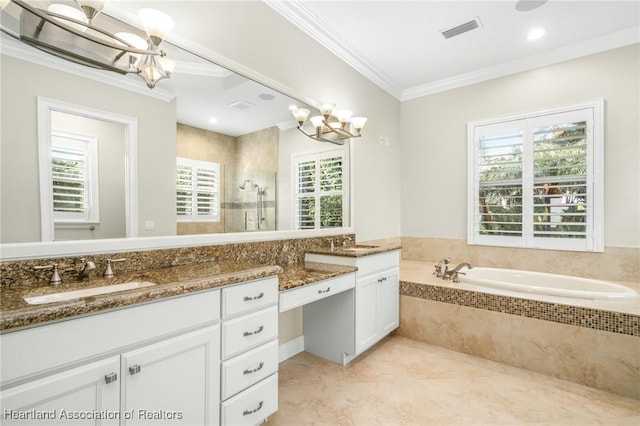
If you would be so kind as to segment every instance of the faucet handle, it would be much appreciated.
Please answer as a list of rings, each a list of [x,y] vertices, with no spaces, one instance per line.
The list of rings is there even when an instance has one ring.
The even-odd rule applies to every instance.
[[[58,263],[53,263],[55,264],[34,266],[35,271],[36,270],[49,269],[53,269],[53,271],[52,275],[49,280],[49,284],[52,285],[58,285],[62,283],[62,280],[59,274]]]
[[[107,263],[104,274],[103,275],[104,277],[109,278],[114,277],[114,273],[112,267],[112,263],[117,262],[122,262],[126,261],[126,258],[119,258],[117,259],[107,259]]]

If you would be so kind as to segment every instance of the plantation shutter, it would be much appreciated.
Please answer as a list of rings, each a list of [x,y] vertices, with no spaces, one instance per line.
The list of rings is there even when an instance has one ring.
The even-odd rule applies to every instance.
[[[57,131],[52,131],[50,152],[51,166],[51,184],[53,219],[56,224],[67,226],[72,225],[82,225],[90,223],[99,223],[99,181],[98,158],[98,140],[95,136],[73,134]]]
[[[523,166],[522,162],[523,148],[523,134],[521,130],[484,134],[479,137],[478,167],[479,177],[479,189],[478,200],[480,216],[479,231],[481,235],[522,236],[523,222],[522,186]]]
[[[578,238],[583,239],[587,237],[586,227],[588,203],[587,172],[587,139],[586,135],[587,123],[580,121],[535,128],[533,132],[534,217],[533,221],[534,237],[545,238]]]
[[[84,216],[87,211],[87,160],[85,152],[55,147],[52,147],[52,167],[53,189],[53,212],[73,215]]]
[[[305,161],[296,164],[296,189],[297,201],[295,205],[295,214],[297,225],[297,229],[314,229],[316,221],[315,215],[316,211],[316,161]]]
[[[470,178],[469,183],[469,203],[468,242],[474,244],[567,250],[603,251],[603,159],[602,102],[596,102],[585,106],[537,114],[509,120],[470,124],[469,157]]]
[[[178,157],[176,168],[176,211],[179,221],[220,221],[219,176],[219,164],[215,163],[189,159]]]
[[[346,172],[344,167],[345,163],[345,155],[343,150],[334,150],[329,152],[301,155],[294,159],[294,185],[295,191],[294,214],[296,229],[311,229],[340,227],[344,226],[347,213],[347,207],[344,202],[347,196],[345,189]]]

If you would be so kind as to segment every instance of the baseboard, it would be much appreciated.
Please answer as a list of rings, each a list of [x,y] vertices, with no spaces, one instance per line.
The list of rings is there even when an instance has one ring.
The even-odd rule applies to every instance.
[[[300,336],[279,346],[279,362],[282,362],[304,351],[304,336]]]

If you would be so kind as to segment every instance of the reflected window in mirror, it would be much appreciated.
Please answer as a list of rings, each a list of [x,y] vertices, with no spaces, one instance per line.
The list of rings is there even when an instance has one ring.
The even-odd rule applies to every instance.
[[[96,137],[81,135],[76,135],[58,132],[52,132],[51,147],[51,161],[53,207],[54,223],[59,224],[87,224],[99,222],[99,197],[98,142]]]
[[[220,198],[219,194],[220,170],[220,164],[211,162],[190,159],[177,156],[176,175],[176,205],[178,221],[187,222],[203,221],[220,222]]]
[[[308,229],[337,228],[345,226],[348,216],[348,193],[347,150],[343,148],[316,153],[295,155],[292,160],[295,193],[294,214],[296,229]]]

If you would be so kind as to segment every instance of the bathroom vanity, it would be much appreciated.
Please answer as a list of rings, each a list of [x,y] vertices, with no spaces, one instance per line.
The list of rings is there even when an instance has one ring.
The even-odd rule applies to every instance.
[[[133,305],[80,316],[72,316],[2,334],[2,424],[93,424],[96,418],[106,425],[165,424],[205,425],[256,424],[277,411],[278,329],[278,267],[273,267],[261,278],[225,286],[219,283],[242,278],[242,272],[235,277],[227,273],[222,281],[211,280],[212,288],[190,292],[188,286],[202,284],[191,281],[177,285],[173,292],[188,292],[154,300],[153,290],[146,289],[93,298],[109,300],[113,305],[128,304],[131,299],[138,300]],[[92,303],[92,298],[30,309],[45,314],[47,310],[72,310]],[[160,285],[156,292],[170,291],[170,284]]]
[[[104,425],[164,424],[243,425],[259,424],[278,409],[278,314],[292,308],[303,307],[305,350],[345,365],[398,326],[398,249],[388,248],[350,249],[341,247],[325,255],[320,248],[305,261],[281,267],[257,265],[241,261],[208,262],[119,274],[115,279],[65,283],[59,286],[6,286],[2,288],[0,328],[2,424],[93,424],[97,418]],[[125,291],[103,293],[103,288],[140,282],[150,284]],[[56,296],[70,291],[83,297],[57,300]]]

